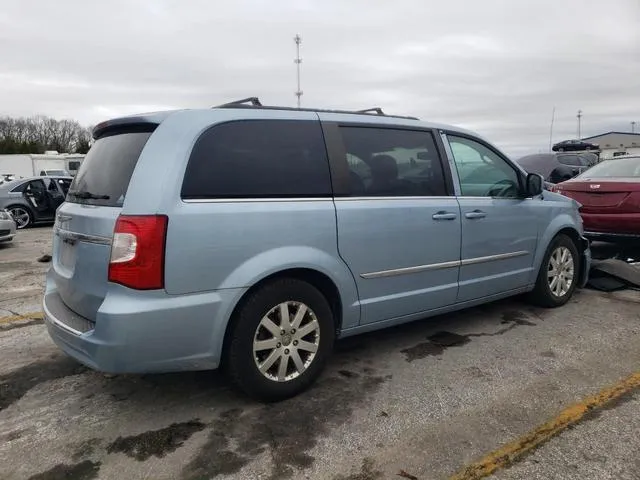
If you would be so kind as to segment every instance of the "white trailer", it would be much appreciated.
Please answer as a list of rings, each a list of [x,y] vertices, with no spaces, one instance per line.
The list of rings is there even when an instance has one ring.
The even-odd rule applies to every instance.
[[[11,175],[17,178],[23,177],[40,176],[49,174],[62,175],[75,175],[85,156],[82,154],[60,154],[54,151],[48,151],[43,154],[20,154],[0,155],[0,179],[4,176]]]
[[[47,155],[46,153],[43,155],[31,155],[34,175],[40,176],[47,175],[68,175],[67,165],[64,157],[57,155],[58,156]]]
[[[16,176],[16,178],[34,176],[32,156],[27,154],[24,155],[18,154],[13,155],[10,154],[6,155],[0,155],[0,177],[8,175]]]

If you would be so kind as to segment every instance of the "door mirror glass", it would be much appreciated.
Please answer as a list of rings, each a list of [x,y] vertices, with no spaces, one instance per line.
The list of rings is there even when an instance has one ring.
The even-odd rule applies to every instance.
[[[544,181],[542,176],[538,174],[533,173],[529,173],[526,178],[526,192],[527,196],[531,197],[536,196],[541,194],[543,190],[543,185]]]

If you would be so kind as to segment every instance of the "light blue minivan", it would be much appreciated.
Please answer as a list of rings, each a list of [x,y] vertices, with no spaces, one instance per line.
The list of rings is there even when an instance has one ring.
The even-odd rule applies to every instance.
[[[58,210],[54,230],[53,257],[43,302],[47,327],[53,340],[69,355],[96,370],[117,373],[162,372],[224,368],[232,380],[249,395],[269,402],[301,392],[316,379],[330,355],[335,339],[420,319],[526,292],[536,304],[554,308],[567,302],[575,289],[585,283],[591,256],[575,201],[542,189],[542,177],[526,173],[486,140],[463,129],[385,114],[380,110],[349,112],[265,107],[254,98],[207,109],[164,112],[114,119],[95,126],[93,144],[71,186],[66,202]]]

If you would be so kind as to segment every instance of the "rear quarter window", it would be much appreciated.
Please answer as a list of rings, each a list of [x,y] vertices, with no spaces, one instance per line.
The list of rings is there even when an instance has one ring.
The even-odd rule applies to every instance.
[[[141,153],[153,131],[136,131],[114,134],[97,139],[81,164],[78,172],[69,188],[70,192],[87,192],[96,195],[109,197],[98,199],[85,198],[81,199],[71,194],[66,197],[68,202],[118,207],[123,205],[126,194],[132,175]],[[155,128],[150,126],[148,130]]]
[[[321,128],[319,121],[275,120],[247,120],[220,124],[207,129],[195,143],[186,170],[181,192],[182,199],[268,198],[301,197],[326,197],[332,194],[328,160]]]
[[[576,155],[558,155],[558,160],[560,164],[571,166],[582,166],[582,164],[580,158]]]

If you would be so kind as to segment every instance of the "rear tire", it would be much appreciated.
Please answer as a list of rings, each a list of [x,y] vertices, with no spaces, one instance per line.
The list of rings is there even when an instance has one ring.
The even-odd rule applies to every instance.
[[[231,329],[225,347],[225,369],[233,383],[250,396],[261,401],[271,402],[289,398],[307,389],[321,373],[332,350],[335,336],[335,325],[332,311],[325,297],[315,287],[302,280],[283,278],[264,285],[251,294],[242,304],[232,320]]]
[[[553,239],[546,252],[540,268],[534,289],[529,295],[530,302],[538,306],[549,308],[559,307],[567,303],[573,294],[579,280],[580,258],[578,249],[572,239],[566,235],[560,234]]]
[[[28,207],[21,205],[11,205],[5,209],[11,214],[14,219],[16,223],[17,229],[22,229],[27,228],[33,225],[34,217],[33,213]]]

